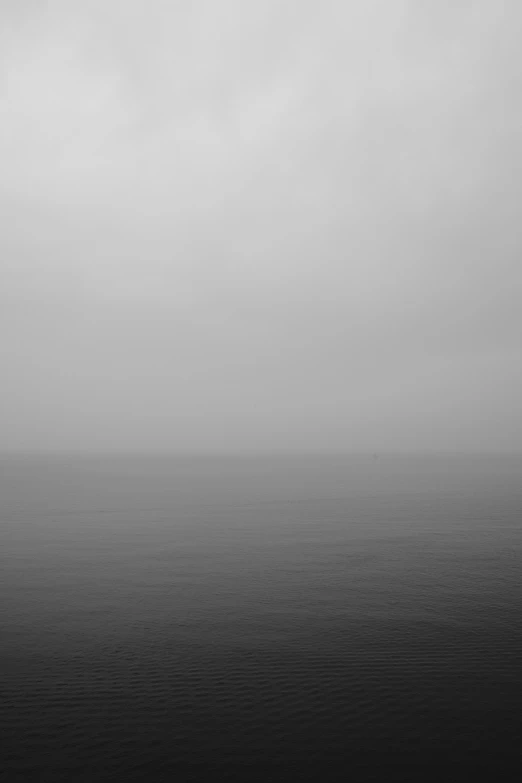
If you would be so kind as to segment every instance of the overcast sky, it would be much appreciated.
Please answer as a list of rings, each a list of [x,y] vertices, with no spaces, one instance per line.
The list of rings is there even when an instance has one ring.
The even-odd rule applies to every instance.
[[[0,441],[3,449],[294,449],[377,450],[394,449],[522,450],[522,5],[519,0],[50,0],[0,0]]]

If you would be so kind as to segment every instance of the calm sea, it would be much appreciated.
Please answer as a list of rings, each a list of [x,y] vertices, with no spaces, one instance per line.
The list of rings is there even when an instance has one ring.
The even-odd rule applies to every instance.
[[[340,457],[149,458],[21,457],[0,460],[1,751],[5,781],[206,780],[328,780],[399,779],[410,772],[419,780],[435,770],[453,780],[480,768],[502,776],[517,758],[522,711],[522,456],[344,456]]]

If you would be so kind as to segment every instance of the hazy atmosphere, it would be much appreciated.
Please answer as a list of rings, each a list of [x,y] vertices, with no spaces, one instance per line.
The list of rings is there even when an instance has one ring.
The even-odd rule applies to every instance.
[[[2,450],[145,449],[522,450],[521,83],[520,35],[522,7],[518,0],[199,0],[0,0],[0,429]]]

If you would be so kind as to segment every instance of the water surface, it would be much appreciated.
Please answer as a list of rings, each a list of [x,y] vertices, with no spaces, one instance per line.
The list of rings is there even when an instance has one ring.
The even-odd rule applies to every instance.
[[[177,778],[300,779],[386,778],[392,769],[419,773],[437,763],[447,774],[486,765],[496,774],[517,755],[517,724],[522,716],[522,570],[522,457],[365,455],[348,457],[169,458],[165,457],[4,457],[0,463],[2,733],[8,780],[152,780]]]

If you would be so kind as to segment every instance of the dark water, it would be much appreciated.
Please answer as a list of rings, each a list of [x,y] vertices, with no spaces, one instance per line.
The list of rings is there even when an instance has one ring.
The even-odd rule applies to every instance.
[[[344,458],[140,459],[3,459],[0,464],[2,754],[5,781],[206,780],[347,780],[425,778],[434,771],[452,780],[480,769],[512,779],[522,721],[522,457],[367,457]]]

